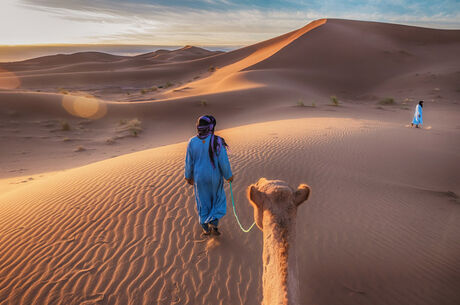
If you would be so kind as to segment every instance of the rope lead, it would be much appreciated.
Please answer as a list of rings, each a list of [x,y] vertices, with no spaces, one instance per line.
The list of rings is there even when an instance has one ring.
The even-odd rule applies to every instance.
[[[255,221],[248,229],[244,229],[239,220],[238,215],[237,217],[235,206],[233,193],[232,188],[232,184],[229,180],[230,187],[231,197],[233,207],[233,211],[236,219],[239,226],[243,232],[247,233],[254,227],[255,223]]]

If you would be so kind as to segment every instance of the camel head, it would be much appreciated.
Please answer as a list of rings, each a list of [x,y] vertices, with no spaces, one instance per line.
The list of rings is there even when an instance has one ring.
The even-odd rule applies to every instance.
[[[263,230],[263,220],[265,214],[268,213],[279,225],[283,226],[287,225],[296,214],[297,208],[300,204],[307,200],[310,194],[311,190],[309,186],[305,184],[300,184],[296,191],[285,182],[280,180],[268,180],[264,178],[260,178],[257,183],[249,186],[247,190],[247,196],[254,209],[254,218],[259,229]]]

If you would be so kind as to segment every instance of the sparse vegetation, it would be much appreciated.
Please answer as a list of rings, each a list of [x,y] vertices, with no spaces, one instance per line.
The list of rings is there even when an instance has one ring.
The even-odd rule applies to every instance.
[[[200,102],[200,106],[204,107],[208,106],[208,104],[206,100],[201,100]]]
[[[312,102],[311,107],[316,108],[316,103],[314,102]]]
[[[115,143],[115,139],[112,137],[110,137],[106,139],[106,144],[114,144]]]
[[[387,97],[388,98],[384,98],[379,101],[378,104],[383,105],[395,105],[395,102],[393,98]]]
[[[304,103],[300,98],[297,102],[297,106],[301,107],[305,107],[305,104]]]
[[[67,137],[65,137],[64,139],[63,137],[63,142],[67,142],[71,141],[71,139]]]
[[[216,67],[212,65],[208,68],[208,72],[215,72],[216,71]]]
[[[330,97],[332,104],[332,105],[337,106],[339,106],[339,102],[336,96],[332,96]]]
[[[73,151],[77,152],[81,152],[86,150],[87,149],[82,146],[79,146]]]
[[[155,87],[157,86],[151,86],[153,87],[141,89],[141,94],[145,94],[149,92],[153,92],[158,90],[158,88],[162,88],[164,86]],[[129,93],[126,94],[130,95]]]
[[[120,133],[125,133],[125,135],[123,135],[116,138],[122,138],[126,136],[132,136],[137,137],[142,130],[142,123],[139,119],[135,118],[130,120],[123,119],[125,120],[120,120],[119,124],[121,127],[116,131]]]
[[[63,94],[66,95],[70,93],[66,90],[62,88],[59,88],[58,91],[60,94]]]
[[[164,88],[166,88],[170,87],[174,85],[174,83],[168,81],[165,85]]]
[[[65,120],[61,120],[60,123],[62,132],[63,131],[70,131],[71,129],[70,124]]]

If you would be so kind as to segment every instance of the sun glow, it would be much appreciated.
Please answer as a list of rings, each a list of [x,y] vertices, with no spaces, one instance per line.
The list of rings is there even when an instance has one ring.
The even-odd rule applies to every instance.
[[[62,99],[62,105],[65,110],[69,113],[75,116],[84,118],[93,119],[98,119],[104,117],[107,111],[106,103],[90,95],[84,96],[68,95],[64,95]]]

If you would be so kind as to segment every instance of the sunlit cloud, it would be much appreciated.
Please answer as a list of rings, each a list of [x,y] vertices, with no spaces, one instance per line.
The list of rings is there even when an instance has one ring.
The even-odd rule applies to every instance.
[[[134,0],[128,1],[110,0],[2,0],[0,14],[0,28],[7,33],[0,34],[0,44],[73,43],[117,43],[167,45],[246,45],[276,36],[301,27],[314,19],[325,18],[341,18],[398,23],[439,28],[460,28],[460,10],[458,2],[454,0],[428,1],[399,0],[343,1],[330,0],[238,1],[224,0],[166,1]]]

